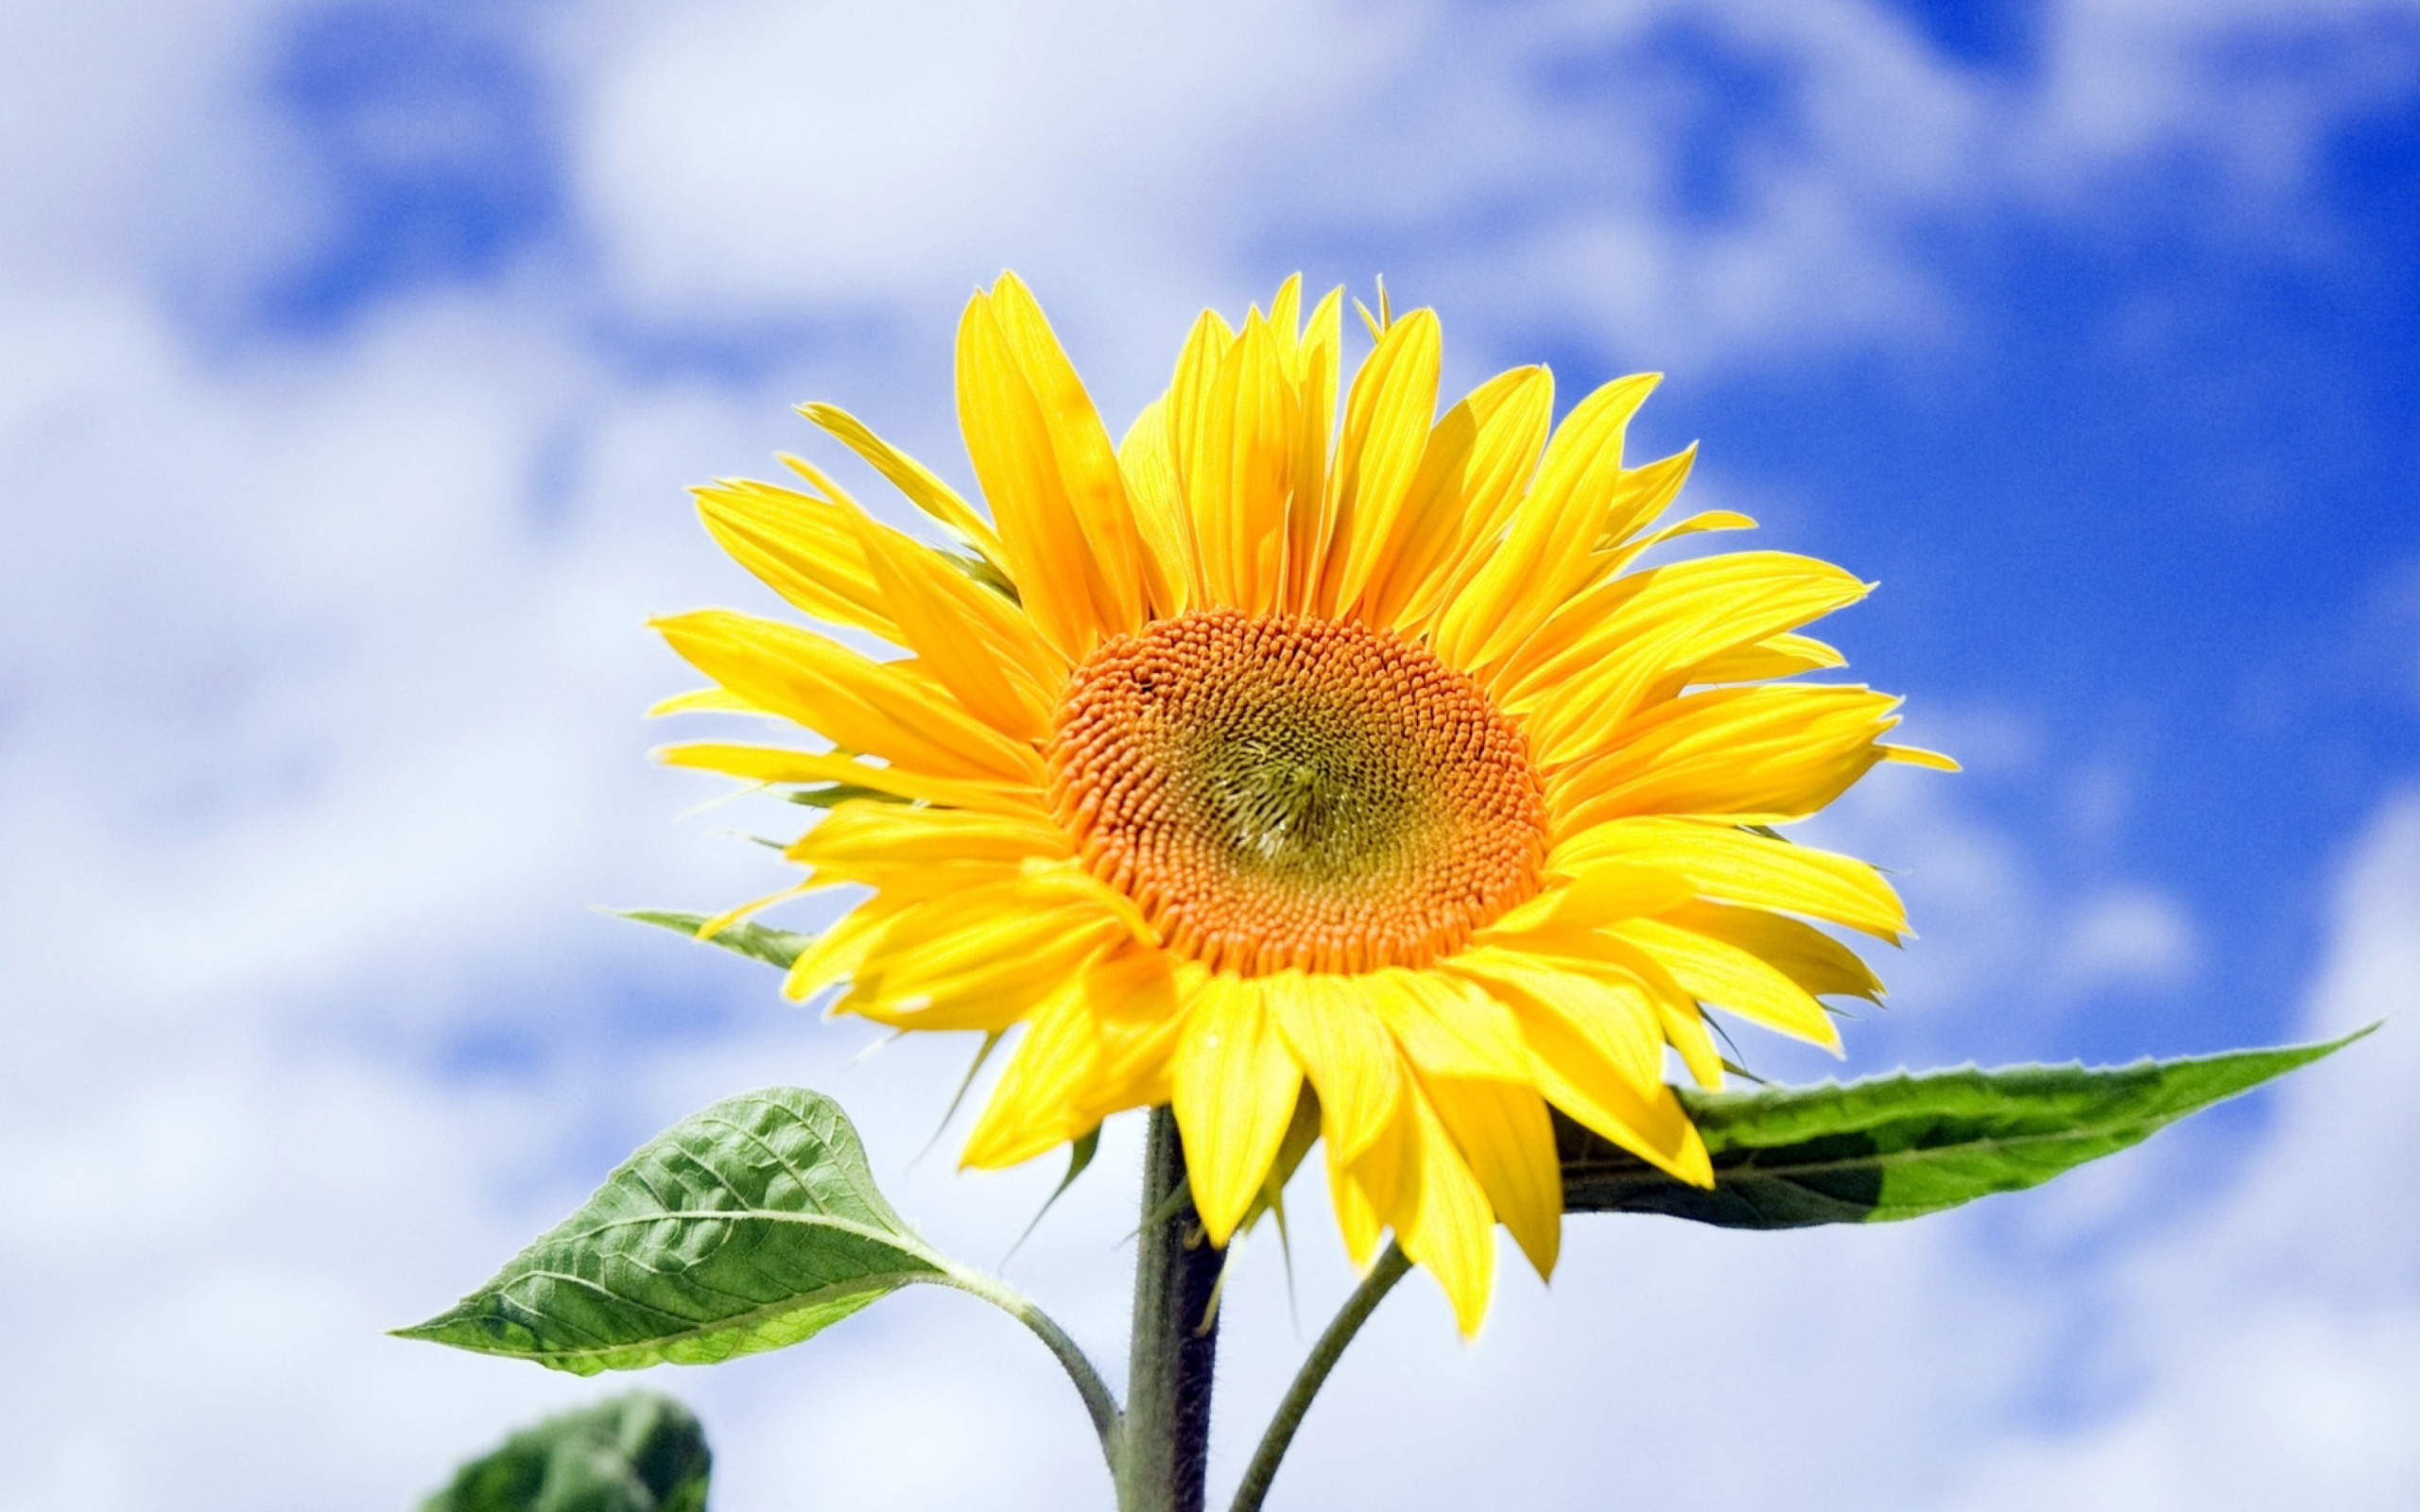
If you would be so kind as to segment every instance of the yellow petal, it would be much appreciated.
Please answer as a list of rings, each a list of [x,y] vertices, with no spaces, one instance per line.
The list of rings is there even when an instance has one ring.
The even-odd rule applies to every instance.
[[[1132,936],[1124,921],[1098,902],[1072,896],[1047,880],[1022,876],[929,899],[897,914],[870,945],[836,1011],[853,1012],[894,1026],[925,1029],[1006,1029],[1081,970],[1087,961]]]
[[[1002,273],[992,293],[993,312],[1010,341],[1040,409],[1063,494],[1088,548],[1096,616],[1104,635],[1130,633],[1143,625],[1146,603],[1140,544],[1115,452],[1092,401],[1031,293],[1013,274]]]
[[[1955,759],[1945,754],[1919,747],[1885,745],[1876,747],[1884,760],[1953,773],[1963,769]]]
[[[1710,510],[1697,513],[1664,528],[1616,545],[1611,536],[1602,539],[1591,555],[1591,567],[1587,584],[1591,588],[1628,569],[1646,551],[1676,539],[1705,532],[1754,529],[1758,522],[1751,517],[1730,510]],[[1685,474],[1696,450],[1695,443],[1683,454],[1643,466],[1640,472],[1679,465],[1680,473]],[[1619,490],[1609,518],[1622,512]],[[1626,469],[1622,488],[1628,488],[1635,474]]]
[[[1402,623],[1426,632],[1433,644],[1437,622],[1449,607],[1465,595],[1502,548],[1506,531],[1530,489],[1549,434],[1554,389],[1551,371],[1540,367],[1534,385],[1506,398],[1515,401],[1495,413],[1488,441],[1498,467],[1489,473],[1490,486],[1476,490],[1448,547],[1422,591],[1403,610]]]
[[[785,850],[787,859],[814,868],[821,876],[863,884],[910,896],[932,896],[960,887],[1022,876],[1028,858],[1061,859],[1070,855],[1067,838],[1055,823],[1041,815],[1012,816],[852,800],[838,804]]]
[[[1543,890],[1508,912],[1475,936],[1481,942],[1508,942],[1537,929],[1588,929],[1619,919],[1664,913],[1695,896],[1695,888],[1679,873],[1616,861],[1575,867],[1568,874],[1549,877]]]
[[[1362,601],[1364,617],[1375,624],[1409,629],[1425,627],[1444,600],[1444,583],[1465,565],[1464,544],[1481,539],[1491,541],[1528,483],[1547,435],[1553,389],[1551,375],[1540,366],[1500,373],[1459,403],[1433,428],[1391,540],[1374,566]],[[1469,562],[1474,575],[1481,562]]]
[[[1643,983],[1569,969],[1543,957],[1501,948],[1482,947],[1453,958],[1452,971],[1473,981],[1514,1012],[1531,1051],[1537,1050],[1536,1023],[1549,1020],[1588,1046],[1596,1057],[1617,1071],[1638,1093],[1662,1085],[1664,1038],[1651,997]],[[1532,1072],[1538,1071],[1537,1056],[1531,1055]]]
[[[1286,579],[1283,607],[1291,613],[1309,609],[1320,582],[1334,524],[1334,503],[1327,480],[1329,444],[1335,421],[1340,369],[1341,289],[1332,289],[1311,314],[1289,362],[1296,400],[1285,558]]]
[[[1171,1067],[1174,1111],[1183,1135],[1194,1202],[1212,1244],[1222,1248],[1256,1195],[1284,1138],[1302,1082],[1302,1072],[1288,1054],[1265,1006],[1265,989],[1258,983],[1218,975],[1209,980]]]
[[[1201,576],[1192,525],[1168,448],[1167,403],[1157,399],[1144,408],[1119,445],[1119,457],[1144,553],[1145,574],[1153,610],[1162,618],[1182,613],[1193,601],[1194,585]]]
[[[1843,1053],[1834,1022],[1813,996],[1783,971],[1747,950],[1660,919],[1632,919],[1614,926],[1614,931],[1652,954],[1690,996],[1786,1034],[1820,1044],[1838,1055]]]
[[[1349,1170],[1353,1186],[1372,1207],[1380,1228],[1406,1222],[1416,1197],[1419,1150],[1413,1109],[1416,1076],[1409,1066],[1398,1066],[1401,1091],[1394,1114],[1379,1136],[1351,1160]]]
[[[1281,362],[1290,377],[1298,358],[1302,285],[1302,275],[1298,272],[1283,282],[1271,301],[1268,319]]]
[[[1895,943],[1908,932],[1908,915],[1881,873],[1862,861],[1718,824],[1684,819],[1646,817],[1617,820],[1575,834],[1556,847],[1546,864],[1558,869],[1616,860],[1675,871],[1689,879],[1703,897],[1827,920]]]
[[[1097,644],[1104,630],[1097,605],[1109,595],[1068,493],[1053,444],[1053,423],[1019,360],[1018,346],[1001,325],[991,298],[979,293],[967,305],[959,331],[957,387],[960,426],[977,479],[997,521],[1001,545],[1026,610],[1047,640],[1071,661],[1080,661]]]
[[[942,959],[874,976],[868,966],[831,1009],[903,1030],[932,1031],[973,1030],[1004,1031],[1023,1019],[1060,984],[1119,937],[1113,927],[1098,919],[1064,915],[1015,921],[994,920],[949,940]]]
[[[666,697],[650,706],[644,713],[650,718],[690,713],[760,714],[768,713],[725,688],[710,687],[693,690]]]
[[[1711,1164],[1702,1141],[1670,1088],[1658,1079],[1644,1085],[1606,1049],[1608,1013],[1590,1013],[1576,996],[1558,994],[1561,1001],[1516,991],[1508,995],[1530,1049],[1537,1086],[1549,1102],[1586,1127],[1683,1180],[1706,1188],[1712,1185]],[[1662,1042],[1652,1029],[1654,1009],[1642,988],[1629,1011],[1639,1021],[1635,1033]]]
[[[1691,1075],[1702,1087],[1720,1088],[1722,1078],[1721,1060],[1694,997],[1657,956],[1617,930],[1601,927],[1578,927],[1551,920],[1547,925],[1498,943],[1512,953],[1530,956],[1545,967],[1612,985],[1625,994],[1643,988],[1664,1039],[1679,1054]]]
[[[1876,739],[1895,725],[1898,700],[1861,687],[1768,684],[1705,690],[1648,709],[1604,737],[1595,752],[1554,774],[1549,801],[1561,833],[1631,815],[1685,815],[1772,824],[1804,818],[1829,803],[1884,757]]]
[[[1782,971],[1810,995],[1851,995],[1877,1002],[1884,988],[1865,963],[1846,945],[1806,923],[1760,909],[1697,902],[1668,912],[1666,921],[1750,953]]]
[[[1087,1007],[1093,1016],[1099,1048],[1094,1079],[1082,1097],[1081,1111],[1093,1121],[1130,1108],[1158,1106],[1171,1100],[1168,1068],[1205,973],[1190,962],[1180,965],[1165,952],[1138,944],[1118,946],[1088,965],[1080,980]]]
[[[692,490],[706,529],[725,551],[792,605],[819,619],[863,628],[896,644],[900,638],[894,621],[862,558],[848,519],[855,512],[837,503],[766,484],[742,480]]]
[[[1385,1227],[1370,1198],[1347,1166],[1330,1145],[1326,1161],[1332,1206],[1347,1254],[1357,1270],[1367,1272]]]
[[[1289,971],[1266,978],[1268,1006],[1293,1059],[1303,1068],[1319,1098],[1324,1136],[1339,1158],[1350,1162],[1379,1137],[1395,1112],[1400,1089],[1397,1053],[1385,1022],[1368,1006],[1362,979]]]
[[[1658,686],[1717,653],[1796,627],[1864,597],[1870,586],[1826,562],[1785,553],[1754,552],[1702,558],[1650,570],[1576,599],[1511,662],[1497,686],[1505,708],[1526,714],[1536,761],[1549,765],[1570,759],[1632,714]],[[1565,621],[1585,621],[1574,634]]]
[[[919,461],[893,447],[847,412],[828,404],[812,403],[798,406],[801,414],[844,443],[922,509],[950,528],[995,565],[1008,566],[1001,544],[991,525],[948,485]]]
[[[1414,1085],[1407,1094],[1417,1156],[1409,1211],[1400,1207],[1392,1218],[1406,1254],[1434,1277],[1447,1296],[1463,1337],[1475,1336],[1483,1320],[1492,1293],[1495,1253],[1494,1219],[1487,1197],[1426,1096]]]
[[[1836,668],[1845,664],[1845,660],[1837,649],[1816,639],[1793,633],[1782,633],[1747,644],[1731,647],[1680,671],[1670,686],[1649,694],[1651,699],[1677,695],[1683,686],[1747,682],[1788,677],[1805,672]]]
[[[1518,1027],[1509,1010],[1469,982],[1433,972],[1390,970],[1350,979],[1364,986],[1366,999],[1413,1064],[1426,1075],[1527,1083],[1531,1073]]]
[[[1550,1278],[1557,1259],[1564,1201],[1556,1143],[1545,1101],[1531,1087],[1496,1082],[1423,1076],[1421,1086],[1484,1194],[1496,1219],[1505,1225],[1543,1280]]]
[[[793,962],[783,985],[784,996],[801,1002],[832,986],[854,976],[884,928],[907,906],[902,901],[874,898],[861,903],[813,940]]]
[[[1098,1035],[1079,984],[1069,983],[1051,995],[1031,1016],[961,1154],[961,1167],[997,1169],[1017,1164],[1080,1135],[1090,1126],[1076,1109],[1098,1055]]]
[[[924,548],[852,511],[851,519],[865,563],[898,627],[894,638],[916,653],[921,662],[975,716],[1013,740],[1038,741],[1049,733],[1054,702],[1025,670],[1047,653],[1022,615],[1002,614],[998,595],[977,584]]]
[[[1634,985],[1645,989],[1664,1040],[1677,1052],[1692,1079],[1703,1089],[1718,1090],[1723,1085],[1723,1066],[1696,998],[1660,958],[1617,931],[1599,930],[1568,943],[1578,948],[1558,949],[1558,941],[1543,941],[1532,949],[1554,957],[1558,966],[1628,988]]]
[[[1235,340],[1234,332],[1216,312],[1205,310],[1196,320],[1182,350],[1166,401],[1166,440],[1193,541],[1192,561],[1196,571],[1189,596],[1195,607],[1208,607],[1222,600],[1213,598],[1210,583],[1226,583],[1227,535],[1221,529],[1203,537],[1193,524],[1195,517],[1190,503],[1196,484],[1189,471],[1197,458],[1207,455],[1202,430],[1217,419],[1215,393],[1225,356]]]
[[[1601,541],[1614,546],[1624,542],[1661,515],[1678,494],[1692,469],[1697,448],[1695,442],[1680,453],[1622,471],[1608,507]],[[1689,532],[1685,524],[1659,534],[1658,539],[1668,539]],[[1700,526],[1696,528],[1736,528],[1732,524]],[[1732,521],[1746,521],[1744,516],[1730,516]]]
[[[1321,580],[1312,604],[1313,612],[1332,616],[1365,583],[1378,550],[1385,544],[1415,476],[1434,417],[1442,338],[1434,313],[1419,309],[1390,325],[1361,367],[1352,386],[1328,490],[1335,503]]]
[[[1300,1089],[1290,1121],[1260,1189],[1239,1226],[1238,1232],[1251,1233],[1263,1216],[1275,1211],[1283,1225],[1285,1191],[1311,1149],[1321,1143],[1323,1117],[1317,1093],[1305,1084]]]
[[[709,770],[760,783],[837,783],[856,786],[941,806],[1023,816],[1047,816],[1041,791],[1027,785],[968,782],[870,765],[836,752],[815,753],[786,747],[698,741],[657,747],[651,757],[669,765]]]
[[[804,629],[723,610],[704,610],[655,620],[653,624],[684,660],[757,708],[792,719],[847,749],[876,754],[897,766],[940,776],[1041,785],[1046,776],[1033,746],[1013,741],[922,686],[914,677]]]
[[[1619,457],[1628,421],[1659,379],[1651,373],[1614,381],[1583,399],[1552,433],[1534,483],[1514,511],[1507,536],[1465,592],[1447,608],[1438,626],[1434,645],[1442,659],[1459,667],[1476,667],[1520,645],[1590,575],[1589,552],[1604,530],[1609,507],[1620,479]]]
[[[703,920],[694,931],[694,937],[702,940],[711,940],[734,924],[775,903],[815,889],[823,885],[819,880],[797,884],[750,901]]]
[[[1288,498],[1294,394],[1279,361],[1276,339],[1256,311],[1220,358],[1218,371],[1186,433],[1171,438],[1181,450],[1177,467],[1201,557],[1210,602],[1261,614],[1274,608],[1282,583],[1283,529]]]

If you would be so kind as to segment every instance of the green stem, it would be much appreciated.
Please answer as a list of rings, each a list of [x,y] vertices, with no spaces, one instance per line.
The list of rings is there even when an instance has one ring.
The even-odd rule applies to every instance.
[[[1115,1477],[1117,1470],[1115,1448],[1119,1433],[1120,1413],[1115,1397],[1084,1352],[1039,1305],[998,1280],[979,1272],[952,1264],[947,1267],[942,1283],[984,1299],[1011,1315],[1032,1332],[1060,1362],[1082,1398]]]
[[[1121,1512],[1201,1512],[1205,1504],[1205,1475],[1217,1321],[1211,1304],[1224,1256],[1208,1243],[1190,1200],[1178,1196],[1187,1177],[1182,1142],[1171,1109],[1161,1106],[1150,1112],[1137,1258],[1128,1405],[1113,1456]]]
[[[1412,1267],[1398,1245],[1392,1242],[1329,1325],[1303,1365],[1264,1434],[1232,1503],[1231,1512],[1258,1512],[1281,1462],[1319,1390],[1353,1338],[1391,1290]]]

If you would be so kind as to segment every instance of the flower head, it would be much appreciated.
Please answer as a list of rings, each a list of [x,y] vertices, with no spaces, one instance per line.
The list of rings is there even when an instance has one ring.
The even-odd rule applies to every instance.
[[[1828,563],[1766,551],[1635,566],[1661,541],[1752,524],[1719,510],[1661,526],[1694,454],[1624,466],[1623,433],[1654,378],[1615,380],[1549,426],[1553,383],[1543,367],[1504,372],[1436,417],[1440,327],[1427,310],[1379,321],[1339,415],[1340,297],[1301,318],[1298,281],[1236,330],[1205,312],[1182,351],[1171,385],[1115,445],[1031,294],[1007,275],[969,303],[958,335],[959,418],[990,517],[839,409],[804,410],[951,533],[942,551],[876,522],[813,465],[791,458],[804,489],[736,481],[698,490],[707,526],[733,555],[810,618],[873,634],[908,654],[881,661],[798,626],[712,610],[661,620],[662,632],[714,685],[664,707],[771,714],[815,733],[827,749],[691,743],[665,758],[761,782],[806,784],[829,811],[786,850],[812,887],[854,883],[867,895],[794,963],[785,989],[898,1027],[1019,1034],[963,1157],[978,1167],[1015,1163],[1085,1134],[1123,1108],[1173,1104],[1203,1226],[1221,1246],[1284,1181],[1316,1129],[1347,1247],[1364,1264],[1390,1228],[1475,1330],[1490,1297],[1499,1221],[1543,1275],[1554,1265],[1563,1203],[1549,1106],[1685,1181],[1711,1182],[1706,1152],[1664,1075],[1668,1046],[1702,1085],[1721,1080],[1706,1006],[1838,1050],[1824,994],[1876,995],[1877,980],[1820,921],[1895,941],[1902,909],[1873,868],[1772,833],[1824,806],[1879,760],[1946,761],[1883,742],[1898,701],[1859,686],[1786,681],[1841,661],[1799,629],[1868,588]]]

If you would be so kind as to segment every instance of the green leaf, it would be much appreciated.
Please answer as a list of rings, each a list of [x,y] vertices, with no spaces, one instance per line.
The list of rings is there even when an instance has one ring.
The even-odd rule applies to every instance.
[[[711,944],[787,970],[811,942],[814,936],[749,922],[741,922],[728,926],[701,943]],[[698,930],[713,916],[650,909],[606,910],[612,916],[667,928],[696,939]]]
[[[423,1503],[422,1512],[704,1512],[712,1461],[701,1428],[686,1407],[664,1396],[637,1392],[557,1417],[510,1435],[498,1449],[459,1468],[449,1486]]]
[[[581,1373],[666,1363],[710,1363],[797,1343],[904,1285],[922,1281],[959,1284],[957,1269],[924,1245],[877,1192],[856,1133],[837,1104],[815,1091],[777,1087],[724,1100],[652,1139],[619,1167],[583,1206],[447,1313],[397,1333]]]
[[[2327,1043],[2091,1069],[2080,1065],[1955,1071],[1735,1093],[1681,1092],[1709,1148],[1717,1183],[1709,1192],[1678,1181],[1556,1114],[1566,1211],[1654,1212],[1728,1228],[1782,1228],[1824,1224],[1897,1221],[1952,1208],[1984,1195],[2033,1187],[2079,1165],[2133,1145],[2188,1114],[2331,1054],[2370,1029]]]

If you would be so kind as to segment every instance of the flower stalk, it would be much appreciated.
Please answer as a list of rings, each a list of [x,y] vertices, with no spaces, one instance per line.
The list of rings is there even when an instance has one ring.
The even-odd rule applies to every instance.
[[[1299,1370],[1262,1437],[1232,1503],[1231,1512],[1258,1512],[1278,1469],[1313,1400],[1347,1347],[1382,1300],[1411,1268],[1411,1263],[1398,1244],[1391,1242],[1321,1337]]]
[[[1115,1455],[1120,1512],[1203,1512],[1218,1319],[1212,1305],[1224,1257],[1208,1240],[1189,1197],[1178,1197],[1186,1188],[1185,1157],[1173,1112],[1165,1105],[1151,1110],[1147,1145],[1134,1293],[1128,1399]]]

